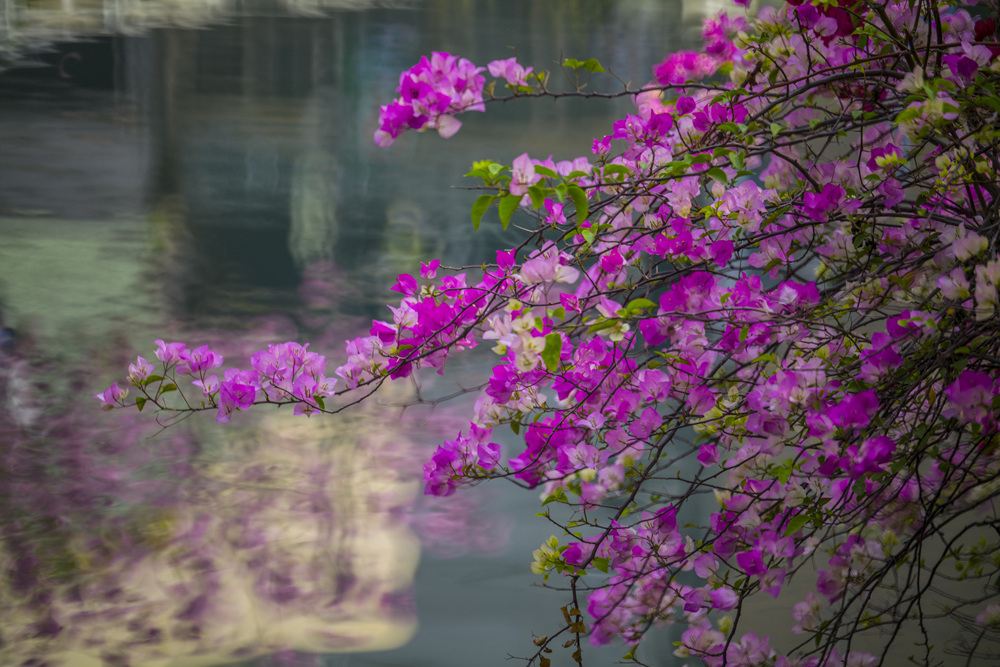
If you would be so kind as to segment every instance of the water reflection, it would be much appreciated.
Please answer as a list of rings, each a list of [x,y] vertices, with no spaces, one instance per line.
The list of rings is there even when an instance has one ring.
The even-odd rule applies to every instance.
[[[202,423],[193,428],[173,428],[150,440],[146,420],[120,417],[112,428],[86,404],[48,405],[42,397],[44,369],[35,368],[15,354],[4,353],[2,383],[6,408],[0,418],[3,475],[0,486],[4,516],[0,557],[7,575],[0,584],[3,664],[43,664],[63,658],[72,666],[89,656],[98,664],[151,664],[185,655],[198,657],[192,664],[208,664],[287,649],[315,652],[390,648],[406,642],[416,626],[411,587],[419,548],[406,516],[417,492],[415,444],[405,435],[405,428],[364,410],[342,420],[303,420],[275,412],[258,423],[221,431]],[[383,428],[371,430],[371,420],[378,419]]]
[[[479,63],[509,55],[513,44],[523,59],[544,64],[565,56],[594,56],[632,81],[643,82],[668,45],[683,46],[682,2],[467,2],[435,0],[357,11],[328,11],[332,1],[263,5],[242,14],[226,3],[0,3],[7,36],[72,17],[82,32],[101,9],[109,34],[84,44],[58,43],[32,57],[45,66],[0,75],[0,295],[5,327],[0,343],[0,597],[0,664],[214,664],[266,654],[282,664],[315,664],[300,654],[375,651],[409,643],[403,652],[378,654],[379,664],[465,664],[473,654],[502,658],[528,644],[529,632],[559,621],[559,599],[529,590],[528,553],[552,531],[544,525],[521,526],[509,541],[506,528],[537,511],[535,498],[485,490],[454,504],[419,500],[419,470],[428,445],[456,433],[461,412],[400,410],[386,404],[407,402],[407,387],[341,419],[293,419],[281,411],[219,429],[211,419],[187,421],[160,433],[150,419],[98,413],[90,397],[158,336],[214,345],[235,365],[267,341],[299,339],[333,355],[381,309],[394,275],[429,257],[473,267],[513,241],[493,223],[474,234],[466,216],[472,194],[453,188],[474,158],[509,160],[525,149],[564,160],[588,152],[590,138],[604,133],[628,104],[511,104],[473,119],[448,143],[433,136],[407,136],[387,152],[372,145],[378,105],[391,97],[400,71],[431,50],[453,50]],[[174,6],[171,19],[200,29],[162,25]],[[421,541],[427,550],[417,573]]]

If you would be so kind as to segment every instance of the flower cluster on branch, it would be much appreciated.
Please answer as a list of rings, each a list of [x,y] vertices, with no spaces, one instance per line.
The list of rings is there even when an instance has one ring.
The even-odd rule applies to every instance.
[[[467,428],[423,466],[427,493],[444,496],[485,479],[504,478],[540,493],[546,516],[563,531],[535,552],[534,573],[558,579],[570,598],[563,628],[541,639],[529,661],[546,666],[554,646],[563,645],[581,662],[582,636],[599,645],[620,639],[632,647],[627,657],[641,663],[640,643],[655,627],[679,625],[677,655],[698,657],[707,665],[876,665],[898,649],[920,664],[936,664],[944,650],[996,657],[1000,640],[995,579],[1000,575],[1000,439],[996,417],[1000,402],[1000,131],[1000,48],[995,5],[934,0],[798,0],[749,16],[721,16],[705,22],[703,51],[674,53],[653,69],[655,80],[633,94],[637,109],[594,141],[592,155],[561,162],[521,155],[510,166],[484,159],[467,174],[482,185],[471,214],[477,228],[494,207],[505,229],[516,214],[522,237],[489,267],[444,271],[435,261],[396,282],[402,301],[365,336],[348,342],[340,391],[300,356],[274,372],[229,370],[217,388],[193,360],[165,360],[165,373],[131,382],[142,394],[134,405],[186,410],[217,409],[221,418],[256,403],[294,403],[302,413],[328,412],[322,399],[342,394],[360,401],[379,384],[429,367],[443,373],[451,356],[490,340],[499,359],[483,382]],[[398,100],[383,109],[376,142],[385,146],[407,129],[454,133],[459,111],[483,109],[482,69],[448,54],[435,54],[402,76]],[[795,599],[788,625],[802,640],[789,643],[741,629],[742,610],[759,594]],[[509,60],[488,64],[515,97],[565,96],[547,90],[547,76]],[[204,402],[171,407],[148,382],[172,371],[198,379]],[[945,612],[957,625],[949,640],[930,638],[924,622]],[[524,448],[507,452],[492,435],[507,425],[523,438]],[[856,648],[864,631],[885,632],[877,654]],[[115,385],[99,397],[106,405],[133,405]],[[567,60],[566,70],[603,73],[598,62]],[[955,579],[981,582],[972,594],[951,595]],[[818,572],[804,596],[789,584]],[[714,513],[697,514],[705,498],[718,503]],[[908,626],[919,639],[902,639]]]

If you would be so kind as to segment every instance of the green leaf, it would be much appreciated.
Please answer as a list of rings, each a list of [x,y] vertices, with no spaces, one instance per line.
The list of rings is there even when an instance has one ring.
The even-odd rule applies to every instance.
[[[604,167],[603,172],[605,177],[613,175],[623,175],[627,176],[632,174],[632,170],[623,165],[617,164],[609,164]]]
[[[508,168],[491,160],[474,161],[472,170],[464,175],[467,177],[478,177],[490,180],[498,175],[499,173]]]
[[[802,527],[809,523],[809,515],[804,513],[800,514],[797,514],[788,520],[788,526],[785,530],[785,538],[802,530]]]
[[[787,483],[793,470],[794,460],[788,459],[781,465],[776,467],[773,472],[777,480],[783,484]]]
[[[920,116],[922,112],[921,107],[909,107],[898,114],[895,120],[896,125],[901,124],[914,119]]]
[[[547,192],[551,192],[551,189],[541,187],[537,185],[533,185],[528,188],[528,193],[532,203],[533,211],[543,207]]]
[[[172,383],[167,384],[160,388],[160,394],[171,392],[177,390],[177,386]]]
[[[471,209],[471,217],[474,229],[478,230],[483,216],[493,202],[497,197],[494,195],[482,195],[475,200]]]
[[[589,206],[586,194],[583,189],[575,185],[568,186],[568,195],[572,200],[576,209],[577,223],[582,222],[589,216]]]
[[[976,100],[976,101],[987,106],[997,113],[1000,113],[1000,98],[996,97],[983,97]]]
[[[325,410],[325,402],[322,396],[318,395],[314,395],[313,398],[316,404],[321,410]]]
[[[554,372],[558,369],[563,342],[560,334],[556,333],[550,333],[545,338],[545,346],[541,354],[542,361],[550,372]]]
[[[517,208],[521,200],[521,196],[512,194],[507,194],[500,199],[499,210],[499,214],[503,229],[507,229],[513,213]]]
[[[593,566],[598,570],[604,573],[607,573],[609,568],[609,559],[601,557],[595,557],[592,561]]]
[[[640,309],[656,307],[657,303],[645,298],[638,298],[629,302],[626,307],[625,310],[630,313]]]
[[[582,68],[592,72],[605,72],[604,68],[596,58],[590,58],[585,61],[582,61],[575,59],[568,58],[563,61],[563,66],[575,69],[579,69]]]
[[[163,376],[158,375],[150,375],[140,382],[141,386],[145,387],[154,382],[162,381],[164,379]]]
[[[143,408],[147,401],[147,398],[139,396],[141,397],[136,397],[135,406],[136,404],[137,409],[141,412]]]
[[[519,435],[520,429],[520,422],[514,421],[509,423],[509,425],[511,429],[514,433],[515,435]]]
[[[551,503],[556,502],[566,502],[565,490],[560,487],[555,489],[552,493],[543,500],[541,504],[543,507]]]
[[[602,319],[588,328],[588,333],[594,333],[614,327],[618,323],[618,319]]]
[[[721,168],[717,167],[713,167],[704,172],[708,177],[724,185],[728,185],[728,178],[725,173]]]
[[[559,176],[556,172],[549,168],[541,165],[534,165],[535,173],[544,176],[552,178],[559,178]]]

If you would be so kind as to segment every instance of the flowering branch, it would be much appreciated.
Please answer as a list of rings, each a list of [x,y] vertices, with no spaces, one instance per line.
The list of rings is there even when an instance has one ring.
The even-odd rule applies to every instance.
[[[529,662],[546,667],[555,637],[582,663],[581,635],[595,645],[623,640],[633,661],[644,638],[656,627],[678,625],[678,655],[713,665],[875,665],[900,651],[909,626],[925,637],[918,661],[933,664],[945,648],[979,656],[995,655],[1000,632],[993,579],[998,575],[1000,355],[998,316],[1000,202],[1000,58],[995,7],[930,1],[796,2],[748,18],[721,15],[704,23],[704,50],[670,55],[654,69],[655,82],[632,91],[637,109],[594,141],[591,156],[556,162],[520,155],[507,165],[484,159],[466,175],[481,184],[470,214],[476,228],[494,207],[505,230],[517,214],[524,241],[478,271],[443,271],[436,261],[398,279],[391,321],[374,321],[368,335],[349,341],[336,389],[321,356],[291,342],[255,354],[249,371],[228,369],[221,380],[206,371],[221,365],[221,356],[158,344],[164,372],[154,375],[140,357],[130,383],[142,393],[134,405],[183,410],[215,409],[221,422],[257,403],[292,403],[300,415],[331,411],[324,401],[335,396],[366,397],[373,386],[429,367],[443,373],[450,357],[490,340],[499,359],[483,380],[467,429],[441,446],[424,467],[425,492],[443,497],[486,479],[503,478],[540,492],[545,515],[560,531],[534,552],[533,572],[566,579],[565,627],[538,640]],[[398,99],[383,108],[375,143],[389,145],[408,129],[434,129],[447,138],[458,130],[457,112],[482,109],[492,95],[480,67],[438,52],[401,76]],[[789,624],[799,644],[747,630],[747,610],[762,593],[794,602]],[[509,59],[486,66],[518,97],[562,96],[547,89],[548,75]],[[178,374],[194,377],[204,402],[168,408],[163,399]],[[524,440],[524,450],[508,451],[492,440],[497,426],[508,426]],[[929,639],[931,618],[953,618],[952,642]],[[878,655],[857,648],[859,636],[887,629]],[[98,397],[107,407],[132,405],[115,384]],[[976,593],[951,594],[955,580],[983,583]],[[598,61],[565,61],[570,70],[600,72]],[[717,500],[716,512],[700,510],[705,498]],[[571,96],[601,96],[578,87]]]

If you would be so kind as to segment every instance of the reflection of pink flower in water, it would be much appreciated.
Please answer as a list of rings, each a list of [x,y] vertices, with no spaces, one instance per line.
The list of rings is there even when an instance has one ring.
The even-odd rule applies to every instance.
[[[443,558],[459,557],[470,553],[485,556],[498,555],[506,551],[512,522],[511,517],[503,514],[485,512],[479,495],[475,498],[468,496],[456,503],[453,499],[426,496],[412,517],[412,527],[419,536],[422,546],[435,556]]]
[[[106,660],[135,665],[164,650],[177,657],[192,653],[217,655],[219,663],[285,648],[321,653],[377,642],[386,649],[406,642],[414,628],[411,582],[419,549],[411,531],[397,519],[414,500],[399,466],[412,467],[409,441],[388,424],[384,414],[346,422],[321,419],[261,429],[249,418],[231,443],[217,442],[221,432],[177,427],[149,439],[158,429],[136,413],[109,421],[88,405],[64,403],[56,391],[33,392],[46,419],[23,425],[14,417],[7,393],[0,391],[0,495],[5,500],[0,519],[0,600],[0,622],[6,642],[0,649],[0,664],[46,664],[53,654],[80,649]],[[228,369],[222,378],[199,374],[197,397],[219,391],[222,412],[245,408],[261,388],[256,372]],[[288,388],[297,395],[329,392],[321,363],[302,346],[271,350],[301,371]],[[162,362],[211,367],[216,359],[208,348],[188,350],[180,343],[161,343]],[[274,664],[312,664],[313,657],[288,650],[269,659]],[[304,623],[323,629],[304,643],[293,630]],[[115,384],[97,398],[117,403],[125,389]],[[131,371],[138,381],[154,372],[140,359]],[[356,635],[349,623],[370,624],[366,637]],[[41,370],[23,363],[29,383]],[[109,622],[121,627],[120,636],[108,637]],[[380,470],[378,483],[370,484],[370,470]],[[80,371],[89,377],[101,373],[89,368]],[[0,371],[0,390],[9,375]]]

